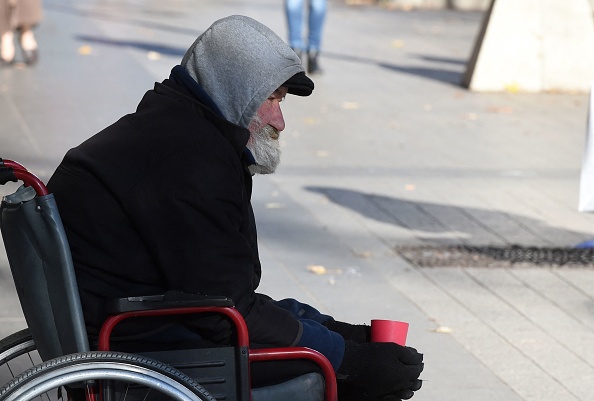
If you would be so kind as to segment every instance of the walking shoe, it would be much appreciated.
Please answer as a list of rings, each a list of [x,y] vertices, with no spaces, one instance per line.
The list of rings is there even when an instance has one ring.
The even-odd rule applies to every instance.
[[[308,73],[313,74],[320,74],[322,73],[322,69],[320,67],[318,60],[319,53],[320,52],[317,51],[313,52],[308,52],[308,63],[307,67]]]

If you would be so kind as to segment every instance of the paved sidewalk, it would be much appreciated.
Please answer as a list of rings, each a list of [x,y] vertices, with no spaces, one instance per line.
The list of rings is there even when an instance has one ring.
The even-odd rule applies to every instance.
[[[274,176],[255,178],[254,199],[265,272],[262,291],[276,297],[294,296],[314,304],[341,319],[361,323],[375,317],[411,321],[409,343],[426,354],[425,384],[413,400],[536,400],[591,400],[594,389],[594,275],[592,268],[527,266],[507,268],[449,267],[417,268],[393,252],[397,245],[512,245],[566,247],[594,238],[594,216],[577,212],[578,183],[586,126],[588,96],[583,94],[480,94],[468,92],[458,85],[483,15],[475,12],[428,11],[400,12],[371,7],[351,7],[331,0],[321,62],[326,74],[314,77],[316,90],[311,98],[287,98],[284,107],[287,129],[281,136],[284,149],[282,166]],[[232,14],[246,14],[266,23],[284,38],[285,30],[282,3],[271,0],[231,1],[141,1],[45,0],[45,20],[37,30],[41,49],[40,64],[34,68],[0,69],[0,157],[18,159],[47,180],[66,151],[134,108],[145,91],[167,76],[196,36],[218,18]],[[4,255],[0,251],[0,336],[24,327]],[[323,274],[313,274],[311,266],[324,266]]]

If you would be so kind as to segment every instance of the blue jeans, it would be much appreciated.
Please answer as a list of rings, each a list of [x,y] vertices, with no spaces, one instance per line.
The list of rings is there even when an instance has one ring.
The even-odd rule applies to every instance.
[[[307,42],[304,42],[303,28],[304,26],[304,13],[305,15],[304,4],[305,0],[285,0],[285,8],[288,26],[289,36],[289,45],[296,51],[302,51],[315,52],[321,50],[321,43],[323,26],[326,14],[327,4],[327,0],[309,0],[308,13],[308,25]]]
[[[333,318],[331,316],[320,313],[317,309],[293,299],[283,299],[285,300],[275,301],[276,305],[292,313],[302,324],[302,335],[297,346],[308,347],[321,352],[331,362],[336,372],[341,364],[345,350],[345,342],[342,336],[326,328],[322,323]]]

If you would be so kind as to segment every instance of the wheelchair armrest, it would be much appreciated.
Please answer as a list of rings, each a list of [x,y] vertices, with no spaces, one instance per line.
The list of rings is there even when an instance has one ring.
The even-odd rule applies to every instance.
[[[288,347],[286,348],[251,349],[250,348],[249,359],[250,363],[254,362],[263,361],[302,359],[310,360],[317,364],[322,370],[326,385],[325,388],[325,401],[338,401],[337,392],[336,375],[330,361],[319,352],[315,350],[303,347]]]
[[[169,291],[164,294],[157,295],[120,298],[109,301],[106,307],[108,314],[118,314],[128,312],[190,307],[234,307],[234,302],[229,298],[222,296],[215,296],[199,294],[190,294],[179,291]]]

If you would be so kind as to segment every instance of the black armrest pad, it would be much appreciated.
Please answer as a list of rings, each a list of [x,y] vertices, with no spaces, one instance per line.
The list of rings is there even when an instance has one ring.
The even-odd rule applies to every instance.
[[[234,303],[231,299],[223,296],[215,296],[199,294],[190,294],[178,291],[169,291],[162,295],[158,295],[131,297],[114,299],[109,302],[106,307],[108,314],[115,314],[127,312],[173,308],[196,307],[204,307],[208,306],[217,307],[233,307]]]
[[[4,166],[3,163],[0,166],[0,185],[4,185],[9,182],[16,182],[17,180],[14,174],[14,172],[13,168]]]

